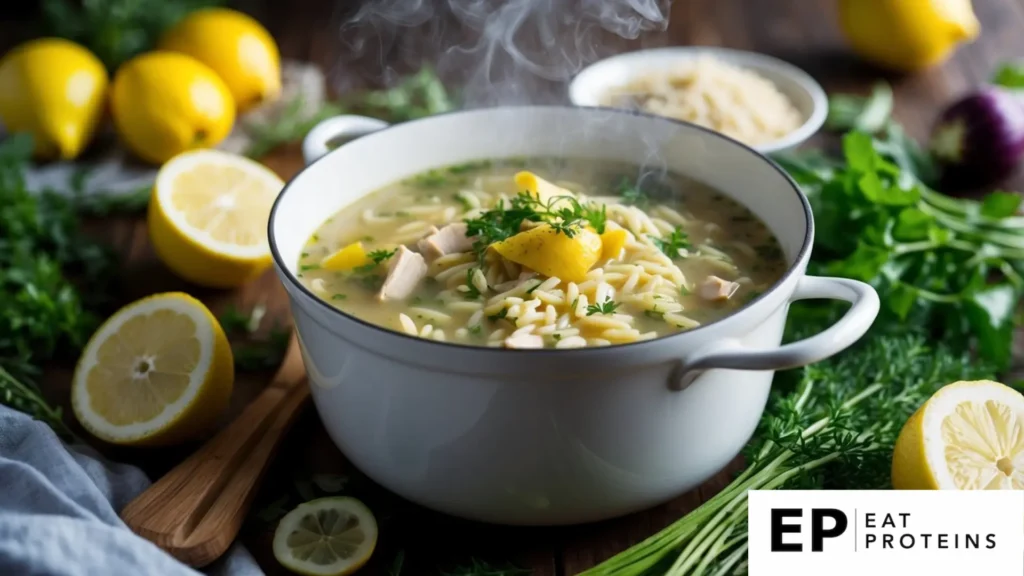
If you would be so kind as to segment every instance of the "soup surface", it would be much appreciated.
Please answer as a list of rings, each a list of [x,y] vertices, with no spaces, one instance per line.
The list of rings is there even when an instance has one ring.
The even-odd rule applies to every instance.
[[[730,314],[776,282],[786,270],[783,254],[768,228],[746,208],[702,184],[670,173],[642,171],[634,165],[585,160],[512,159],[474,162],[433,170],[367,195],[330,218],[310,238],[299,261],[299,279],[319,297],[347,313],[371,323],[419,337],[468,345],[516,348],[573,348],[631,343],[692,329]]]

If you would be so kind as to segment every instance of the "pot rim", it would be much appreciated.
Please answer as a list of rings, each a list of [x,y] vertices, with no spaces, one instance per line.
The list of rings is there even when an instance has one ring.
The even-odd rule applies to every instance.
[[[639,111],[599,106],[518,105],[488,108],[452,110],[409,121],[394,124],[360,137],[360,141],[374,137],[383,132],[395,130],[410,124],[428,122],[437,117],[478,113],[496,110],[571,110],[579,113],[600,112],[642,117],[679,125],[725,141],[742,149],[757,159],[766,163],[788,183],[790,189],[797,197],[803,209],[806,225],[801,246],[792,263],[785,272],[771,287],[730,314],[693,329],[673,333],[647,340],[606,346],[565,349],[511,349],[474,346],[417,337],[372,323],[336,308],[317,296],[299,280],[284,261],[278,248],[274,228],[278,209],[289,191],[309,168],[344,149],[344,145],[332,150],[306,165],[287,182],[274,201],[268,221],[268,240],[274,264],[290,284],[330,314],[377,332],[384,337],[396,337],[398,341],[414,345],[435,346],[439,350],[470,353],[496,353],[504,356],[515,354],[519,357],[555,357],[562,358],[590,356],[610,351],[625,351],[698,333],[705,329],[746,315],[760,303],[769,298],[803,268],[812,248],[814,228],[813,212],[808,200],[795,181],[784,169],[766,155],[743,143],[713,130],[693,123]]]

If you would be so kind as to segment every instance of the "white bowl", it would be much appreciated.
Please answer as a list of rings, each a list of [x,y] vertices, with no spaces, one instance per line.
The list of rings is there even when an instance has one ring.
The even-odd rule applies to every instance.
[[[828,106],[827,97],[821,86],[809,75],[798,67],[773,57],[758,53],[717,47],[669,47],[623,53],[594,63],[580,72],[569,85],[569,99],[576,106],[600,106],[601,99],[608,90],[625,84],[636,78],[653,72],[672,70],[682,62],[704,55],[711,55],[723,61],[754,71],[775,84],[779,90],[790,99],[804,119],[803,124],[784,138],[772,142],[751,146],[764,154],[795,148],[818,131],[826,119]]]
[[[288,183],[276,201],[270,217],[269,236],[275,267],[289,298],[314,401],[327,432],[351,462],[376,482],[412,501],[456,516],[504,524],[570,524],[609,518],[657,505],[697,486],[728,464],[748,441],[763,412],[775,370],[815,362],[848,347],[864,333],[878,312],[879,300],[871,286],[850,280],[805,276],[815,231],[809,204],[794,182],[776,165],[746,146],[700,127],[653,116],[601,108],[523,107],[481,109],[444,114],[381,129],[382,122],[353,116],[328,119],[312,130],[303,145],[309,166]],[[436,342],[387,329],[342,312],[314,295],[298,278],[298,260],[308,237],[331,215],[372,191],[425,170],[472,160],[538,155],[614,160],[659,166],[701,180],[748,207],[770,227],[783,249],[790,269],[772,288],[734,314],[699,328],[633,344],[571,350],[509,350]],[[780,345],[789,303],[804,298],[840,299],[855,303],[837,324],[807,340]],[[328,152],[329,141],[372,132]]]

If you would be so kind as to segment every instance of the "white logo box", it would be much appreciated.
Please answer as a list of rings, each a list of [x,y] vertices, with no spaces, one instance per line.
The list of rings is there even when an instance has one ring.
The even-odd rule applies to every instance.
[[[978,574],[1024,574],[1024,491],[837,491],[817,490],[799,491],[771,490],[749,492],[749,576],[876,576],[916,574],[931,576]],[[773,552],[773,520],[776,536]],[[847,526],[840,533],[844,519]]]

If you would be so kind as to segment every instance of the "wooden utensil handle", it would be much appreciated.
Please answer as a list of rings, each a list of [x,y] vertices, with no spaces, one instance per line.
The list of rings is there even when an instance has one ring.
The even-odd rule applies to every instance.
[[[124,508],[120,516],[134,532],[151,541],[181,561],[193,567],[205,566],[223,554],[237,535],[260,482],[284,435],[309,397],[301,356],[294,334],[282,365],[270,384],[236,419],[185,460],[152,485]]]

